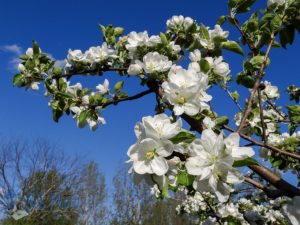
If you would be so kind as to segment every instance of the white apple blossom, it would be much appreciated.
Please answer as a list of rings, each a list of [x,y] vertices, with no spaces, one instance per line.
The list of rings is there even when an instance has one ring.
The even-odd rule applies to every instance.
[[[135,64],[130,64],[130,65],[127,72],[128,72],[129,75],[138,75],[142,73],[143,71],[142,65],[139,63],[133,63]]]
[[[147,46],[151,47],[161,43],[161,40],[159,36],[155,35],[149,37],[148,32],[146,31],[137,33],[137,32],[134,31],[128,34],[127,42],[128,42],[125,46],[126,48],[129,52],[129,58],[134,59],[136,59],[135,54],[136,51],[138,47],[142,46],[146,47]]]
[[[247,149],[236,146],[237,139],[236,134],[224,140],[222,132],[218,137],[211,129],[205,129],[202,134],[201,139],[194,140],[188,147],[190,156],[187,160],[186,167],[189,174],[197,176],[193,185],[196,190],[201,191],[211,191],[215,193],[219,201],[223,202],[227,200],[232,189],[228,184],[237,184],[243,182],[243,177],[239,170],[232,167],[233,163],[235,159],[241,159],[246,157],[250,157],[254,154]]]
[[[19,72],[23,73],[27,70],[26,69],[24,65],[20,63],[19,65],[18,63],[18,68]]]
[[[221,76],[224,80],[225,81],[227,76],[230,73],[229,64],[223,61],[223,57],[221,56],[215,58],[209,57],[204,58],[207,60],[209,64],[212,69],[212,72],[217,75]]]
[[[279,5],[285,4],[287,1],[288,0],[268,0],[268,5],[270,5],[276,3]]]
[[[96,87],[97,91],[98,90],[100,94],[105,94],[109,93],[109,82],[106,78],[103,83],[104,84],[98,84]]]
[[[160,141],[161,140],[166,141],[175,136],[181,131],[182,127],[182,122],[179,118],[176,122],[172,123],[170,117],[169,117],[165,114],[159,114],[152,117],[151,116],[143,117],[142,122],[138,122],[135,127],[135,133],[138,140],[141,140],[147,138],[152,138],[152,139]]]
[[[173,110],[174,110],[175,115],[180,115],[184,113],[191,115],[195,115],[201,110],[210,108],[209,107],[206,102],[211,101],[211,96],[206,93],[208,86],[208,76],[202,73],[199,73],[193,69],[188,70],[178,67],[172,67],[168,75],[168,80],[163,83],[162,86],[164,93],[164,99],[174,106]]]
[[[199,62],[201,59],[201,53],[199,49],[197,49],[192,52],[190,52],[189,57],[189,59],[193,62]]]
[[[299,225],[300,223],[300,196],[296,196],[290,201],[289,201],[287,205],[283,206],[283,210],[286,215],[290,221],[292,225]]]
[[[189,70],[195,70],[195,72],[200,73],[201,71],[201,70],[200,66],[198,62],[191,62],[190,64],[189,62],[188,69]]]
[[[71,64],[74,62],[79,62],[85,60],[85,54],[83,54],[81,50],[73,50],[69,49],[67,57],[67,62]]]
[[[92,47],[91,47],[85,52],[84,57],[89,63],[93,64],[102,62],[110,58],[116,58],[115,52],[113,49],[109,48],[106,42],[103,42],[102,46]]]
[[[27,49],[25,54],[30,58],[32,58],[33,54],[33,49],[31,48],[29,48]]]
[[[214,127],[216,125],[214,121],[209,117],[205,117],[203,120],[203,124],[205,129],[210,129]]]
[[[164,157],[167,157],[172,154],[171,148],[166,148],[160,142],[150,138],[146,138],[135,144],[130,147],[127,153],[128,157],[130,158],[128,162],[131,162],[133,165],[133,169],[136,173],[141,174],[155,174],[161,176],[167,173],[169,167],[167,161]]]
[[[171,67],[172,65],[172,61],[169,60],[167,56],[161,55],[157,52],[148,52],[143,58],[143,62],[136,60],[135,63],[140,65],[146,73],[151,74],[151,73],[162,72],[168,71]]]
[[[91,130],[94,131],[97,129],[99,124],[104,124],[106,123],[104,118],[99,116],[98,117],[96,120],[91,118],[87,118],[86,121],[86,123],[80,124],[79,121],[79,116],[82,111],[88,109],[84,106],[72,106],[74,107],[70,107],[70,109],[74,114],[73,118],[76,120],[77,120],[77,126],[80,128],[82,128],[86,126],[86,124],[88,124]]]
[[[180,45],[176,45],[174,41],[172,41],[169,43],[171,47],[175,54],[178,54],[181,50],[181,49]]]
[[[214,29],[212,30],[210,30],[208,26],[207,30],[208,29],[209,36],[208,39],[201,37],[199,39],[201,45],[205,48],[212,50],[215,48],[214,39],[216,37],[221,37],[225,39],[229,36],[229,32],[227,31],[223,31],[223,30],[220,25],[215,25]]]
[[[82,84],[80,83],[79,82],[74,85],[71,85],[70,87],[69,82],[67,82],[67,85],[66,92],[74,96],[77,96],[77,92],[78,90],[82,90]]]
[[[37,86],[41,83],[39,82],[33,82],[30,84],[30,88],[35,91],[38,91],[39,90],[39,86]]]
[[[169,29],[178,29],[185,28],[183,29],[187,30],[193,25],[194,21],[192,18],[188,17],[184,17],[181,15],[177,16],[174,16],[166,22],[168,30]]]

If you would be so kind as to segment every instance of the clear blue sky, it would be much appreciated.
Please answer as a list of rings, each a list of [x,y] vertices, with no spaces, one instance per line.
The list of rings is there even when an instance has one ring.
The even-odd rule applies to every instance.
[[[153,95],[137,101],[122,103],[116,107],[112,106],[103,112],[107,125],[101,127],[95,132],[91,132],[88,128],[79,130],[71,117],[64,117],[58,124],[52,121],[51,109],[47,106],[48,99],[44,97],[42,92],[27,92],[23,89],[14,88],[11,81],[15,70],[14,65],[18,54],[24,52],[31,44],[32,39],[37,40],[44,52],[50,53],[57,59],[64,59],[69,48],[85,50],[91,46],[101,45],[102,37],[97,24],[101,23],[105,25],[111,23],[116,26],[123,26],[127,32],[148,30],[149,34],[156,34],[165,30],[165,21],[172,16],[180,14],[191,17],[208,26],[213,27],[220,15],[227,13],[227,5],[225,0],[155,0],[147,1],[129,0],[125,1],[75,0],[29,0],[25,1],[13,0],[2,0],[0,7],[0,98],[1,105],[0,116],[1,120],[0,131],[0,138],[19,137],[32,139],[38,137],[57,143],[69,154],[77,154],[84,156],[86,160],[95,160],[109,181],[119,163],[123,163],[126,159],[126,153],[129,146],[135,142],[133,127],[144,115],[153,115],[154,101]],[[282,49],[271,51],[272,63],[268,71],[271,82],[278,86],[282,89],[293,82],[300,87],[299,71],[300,63],[299,56],[300,44],[298,35],[295,44],[286,51]],[[214,97],[213,104],[220,115],[233,115],[236,109],[230,101],[224,98],[224,93],[219,90],[212,90]],[[225,54],[225,59],[229,62],[234,76],[241,68],[241,56],[230,54]],[[136,93],[141,90],[135,78],[125,81],[125,90],[130,94]],[[80,79],[84,85],[92,85],[103,82],[104,76],[87,81],[87,79]],[[110,73],[106,77],[113,83],[120,79],[117,75]],[[260,9],[266,5],[266,1],[259,0],[256,6]],[[230,26],[231,33],[230,38],[237,39],[238,35]],[[284,92],[282,103],[288,98]],[[4,48],[9,45],[17,45],[13,48]]]

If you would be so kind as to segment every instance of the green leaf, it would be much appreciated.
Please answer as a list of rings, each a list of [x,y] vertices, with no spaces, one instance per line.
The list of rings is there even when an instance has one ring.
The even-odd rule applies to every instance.
[[[190,132],[186,130],[183,130],[174,137],[169,140],[172,141],[174,144],[183,143],[181,142],[190,143],[194,140],[195,140],[196,136],[195,134]]]
[[[61,76],[63,71],[62,67],[55,67],[53,70],[54,75],[57,76]]]
[[[253,78],[251,76],[242,74],[239,74],[236,79],[238,84],[242,84],[244,86],[248,88],[253,88],[255,82]]]
[[[60,108],[54,109],[54,107],[52,111],[53,115],[53,120],[56,122],[58,122],[60,117],[63,115],[63,110],[59,109]]]
[[[226,22],[227,18],[227,17],[223,15],[224,16],[220,16],[217,22],[217,24],[222,25]]]
[[[120,92],[122,90],[124,83],[123,81],[120,81],[116,83],[114,87],[114,91],[116,92]]]
[[[215,121],[216,125],[221,126],[227,125],[229,122],[229,120],[227,116],[222,116],[215,119]]]
[[[239,13],[244,13],[249,11],[251,6],[255,3],[256,0],[239,0],[238,7],[236,8],[236,12]]]
[[[238,92],[236,90],[235,92],[231,92],[232,97],[233,97],[236,102],[239,100],[240,96]]]
[[[200,63],[200,67],[202,72],[206,73],[210,70],[210,66],[209,62],[205,59],[201,59]]]
[[[275,33],[280,30],[282,23],[282,21],[279,15],[276,14],[272,20],[271,21],[270,25],[273,32]]]
[[[240,160],[236,161],[233,163],[233,167],[240,167],[254,165],[259,165],[259,163],[254,159],[250,157],[247,158],[243,160]]]
[[[26,85],[26,81],[24,75],[22,74],[16,74],[13,79],[13,84],[14,86],[23,87]]]
[[[204,24],[201,24],[200,28],[201,32],[201,37],[207,40],[211,39],[210,38],[208,30]]]
[[[82,110],[79,115],[78,120],[78,126],[79,128],[83,128],[85,126],[87,117],[88,115],[88,111],[86,110]]]
[[[239,54],[243,56],[244,56],[244,54],[242,48],[234,41],[226,41],[228,42],[223,42],[221,45],[222,48]]]
[[[260,55],[253,57],[250,61],[250,62],[253,67],[253,68],[258,69],[260,69],[264,62],[264,60],[265,56]]]
[[[39,45],[38,45],[37,41],[33,40],[32,42],[33,50],[33,54],[35,55],[39,55],[40,53]]]
[[[161,32],[160,33],[160,37],[163,45],[168,45],[169,43],[169,42],[165,34]]]
[[[164,182],[162,192],[162,196],[168,198],[170,197],[168,190],[169,190],[169,180],[167,176],[164,177]]]
[[[284,27],[284,28],[280,30],[279,35],[280,42],[282,46],[282,47],[286,48],[287,43],[288,44],[292,44],[294,40],[295,34],[295,28],[292,26],[288,26]]]
[[[177,181],[179,185],[182,185],[186,187],[192,186],[194,180],[194,176],[193,176],[189,174],[185,171],[179,171],[177,175]]]

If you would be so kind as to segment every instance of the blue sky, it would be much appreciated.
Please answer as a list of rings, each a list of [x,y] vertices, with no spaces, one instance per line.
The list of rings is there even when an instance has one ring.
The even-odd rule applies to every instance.
[[[213,27],[219,16],[227,13],[227,5],[225,0],[157,0],[147,1],[129,0],[125,1],[75,0],[29,0],[25,1],[12,0],[0,2],[0,99],[1,105],[0,116],[1,120],[0,133],[0,138],[19,137],[27,139],[42,138],[58,144],[69,154],[78,154],[86,160],[93,160],[97,162],[109,181],[114,173],[117,166],[125,161],[128,147],[135,142],[133,128],[136,122],[146,115],[152,115],[154,107],[154,96],[148,96],[134,102],[127,102],[106,109],[103,114],[108,124],[101,127],[95,132],[91,132],[88,128],[79,130],[71,117],[64,117],[58,124],[52,121],[51,111],[47,104],[48,99],[44,97],[42,92],[27,92],[23,89],[14,88],[11,81],[14,73],[17,56],[25,51],[31,44],[32,39],[37,40],[44,52],[51,53],[54,58],[61,60],[65,58],[69,48],[85,50],[91,46],[100,45],[102,40],[101,33],[98,28],[98,23],[106,25],[111,23],[125,28],[125,32],[147,30],[151,34],[156,34],[165,30],[165,21],[172,16],[180,14],[191,17],[208,26]],[[268,69],[268,75],[273,84],[277,85],[282,89],[293,82],[300,87],[299,70],[299,36],[297,36],[294,46],[288,47],[288,51],[281,49],[274,49],[271,54],[271,65]],[[213,103],[217,112],[221,115],[228,114],[232,116],[236,110],[235,106],[224,96],[224,92],[217,89],[210,92],[214,94]],[[242,56],[225,53],[225,58],[230,64],[233,76],[241,69]],[[126,79],[125,90],[131,95],[143,89],[138,86],[138,79]],[[104,77],[97,77],[87,81],[87,78],[79,79],[85,86],[103,82]],[[113,84],[120,79],[116,74],[110,73],[104,76]],[[230,38],[236,40],[238,36],[237,32],[227,25],[225,26],[231,33]],[[261,9],[266,5],[266,1],[261,0],[255,5]],[[278,103],[284,104],[287,100],[287,95],[283,92],[283,98]],[[234,84],[232,90],[237,89]]]

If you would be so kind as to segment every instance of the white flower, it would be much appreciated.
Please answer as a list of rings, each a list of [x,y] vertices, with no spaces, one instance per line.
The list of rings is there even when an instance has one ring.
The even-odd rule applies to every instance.
[[[100,91],[98,92],[102,94],[107,94],[109,91],[109,82],[106,78],[103,83],[104,84],[100,84],[96,86],[96,89]]]
[[[150,190],[151,194],[155,196],[157,198],[159,198],[161,193],[157,184],[154,184],[152,188]]]
[[[276,3],[279,5],[285,4],[287,1],[288,0],[268,0],[268,5],[270,5]]]
[[[141,62],[138,60],[136,60],[136,63],[140,65],[144,70],[145,72],[149,74],[157,72],[163,72],[167,71],[171,68],[172,64],[172,61],[169,61],[168,57],[160,54],[156,52],[148,52],[143,58],[143,62]]]
[[[30,84],[31,89],[35,91],[39,90],[39,86],[37,86],[41,83],[37,82],[34,82]]]
[[[282,207],[285,214],[286,214],[290,221],[292,225],[299,225],[300,223],[300,204],[300,196],[295,196],[288,204]]]
[[[185,28],[183,29],[187,30],[193,25],[194,21],[192,18],[188,17],[184,18],[181,14],[180,16],[174,16],[166,22],[168,29],[176,29]]]
[[[224,139],[224,142],[226,146],[226,148],[232,156],[234,160],[242,160],[246,158],[251,157],[255,154],[254,150],[250,147],[240,147],[239,145],[240,141],[240,137],[238,133],[233,133]]]
[[[81,100],[82,100],[82,104],[84,105],[88,105],[89,103],[89,97],[90,96],[87,95],[83,96]]]
[[[215,25],[214,30],[209,30],[209,34],[211,38],[214,38],[218,36],[220,37],[227,38],[229,36],[229,32],[227,31],[223,31],[223,30],[220,25],[216,24],[218,25]]]
[[[279,92],[278,87],[276,86],[272,86],[270,82],[266,81],[264,81],[265,88],[262,92],[262,94],[266,95],[269,99],[278,99],[280,95]],[[264,99],[265,101],[266,99],[265,95],[264,97],[263,95]]]
[[[18,69],[20,73],[24,73],[26,70],[25,66],[24,65],[20,63],[19,65],[18,63]]]
[[[172,150],[171,152],[158,142],[150,138],[146,138],[136,144],[132,145],[129,149],[127,154],[130,159],[128,162],[132,162],[134,171],[139,174],[155,174],[161,176],[167,173],[168,169],[168,165],[167,160],[163,157],[166,157],[172,154]]]
[[[180,115],[184,113],[191,115],[196,115],[200,110],[209,108],[209,106],[205,103],[211,100],[211,96],[206,93],[206,89],[208,88],[208,79],[207,75],[201,73],[197,73],[194,69],[186,70],[180,67],[172,67],[169,72],[167,81],[163,82],[162,86],[164,93],[164,99],[174,106],[174,111],[175,115]]]
[[[142,73],[143,71],[143,69],[140,63],[133,63],[135,64],[130,64],[130,65],[127,72],[129,75],[138,75]]]
[[[76,83],[75,85],[69,86],[69,82],[67,83],[68,85],[66,91],[68,93],[74,96],[77,96],[77,92],[78,90],[82,90],[82,84],[80,83]]]
[[[243,219],[243,215],[239,212],[238,207],[232,203],[228,203],[230,204],[222,205],[218,210],[218,214],[222,217],[220,218],[225,218],[229,216],[231,216],[237,218]]]
[[[224,78],[230,73],[229,64],[225,62],[223,62],[223,58],[224,57],[220,56],[216,58],[206,57],[205,59],[209,62],[210,66],[211,67],[213,72],[218,75]]]
[[[180,119],[173,123],[171,123],[171,119],[165,114],[158,114],[153,117],[149,116],[145,117],[143,117],[142,122],[137,123],[135,127],[135,133],[137,137],[139,140],[147,138],[151,138],[155,140],[168,140],[173,137],[175,136],[181,131],[182,127],[182,123],[181,119]]]
[[[284,139],[281,135],[270,133],[268,136],[268,142],[269,144],[277,146],[281,144],[284,140]]]
[[[161,43],[161,38],[157,35],[154,35],[150,36],[150,37],[146,44],[148,45],[146,46],[154,46],[160,43]]]
[[[29,48],[27,49],[25,54],[29,57],[32,58],[33,54],[33,49],[31,48]]]
[[[98,63],[106,60],[110,58],[116,58],[115,52],[113,49],[109,48],[106,42],[104,42],[100,48],[100,46],[88,48],[90,49],[87,52],[86,50],[85,56],[86,60],[91,63]]]
[[[180,45],[176,45],[174,41],[172,41],[169,43],[171,47],[175,54],[178,54],[181,50],[181,49]]]
[[[205,117],[203,120],[203,125],[204,125],[206,129],[211,129],[212,128],[216,125],[214,121],[209,117]]]
[[[85,59],[85,55],[83,54],[81,50],[73,50],[69,49],[67,57],[67,61],[71,63],[74,62],[79,62]]]
[[[216,37],[221,37],[226,39],[229,35],[229,32],[227,31],[223,31],[220,25],[215,25],[215,29],[211,30],[208,30],[209,35],[208,39],[201,37],[199,39],[201,45],[205,48],[212,50],[215,48],[214,39]],[[209,29],[208,27],[207,29]]]
[[[127,43],[125,47],[130,51],[135,51],[138,46],[148,45],[147,44],[149,37],[147,31],[137,33],[135,31],[128,34],[128,40],[127,38],[128,44]]]
[[[194,70],[198,73],[202,72],[201,71],[201,70],[200,66],[198,62],[193,62],[189,64],[188,69],[189,70]]]
[[[91,130],[94,131],[97,129],[99,124],[106,124],[106,122],[104,118],[99,116],[98,116],[97,120],[92,119],[88,118],[87,117],[87,122]]]
[[[193,185],[196,190],[201,191],[211,191],[215,193],[219,201],[223,202],[227,200],[231,191],[231,187],[226,183],[233,184],[237,184],[243,182],[243,177],[241,173],[237,170],[232,167],[234,160],[234,156],[230,150],[231,149],[226,149],[226,145],[222,133],[218,136],[210,129],[205,129],[202,134],[201,139],[197,139],[192,142],[188,147],[190,156],[186,162],[186,168],[189,174],[197,176],[195,180]]]
[[[189,59],[193,62],[199,62],[201,59],[201,53],[199,49],[197,49],[192,52],[190,52],[189,57]]]

